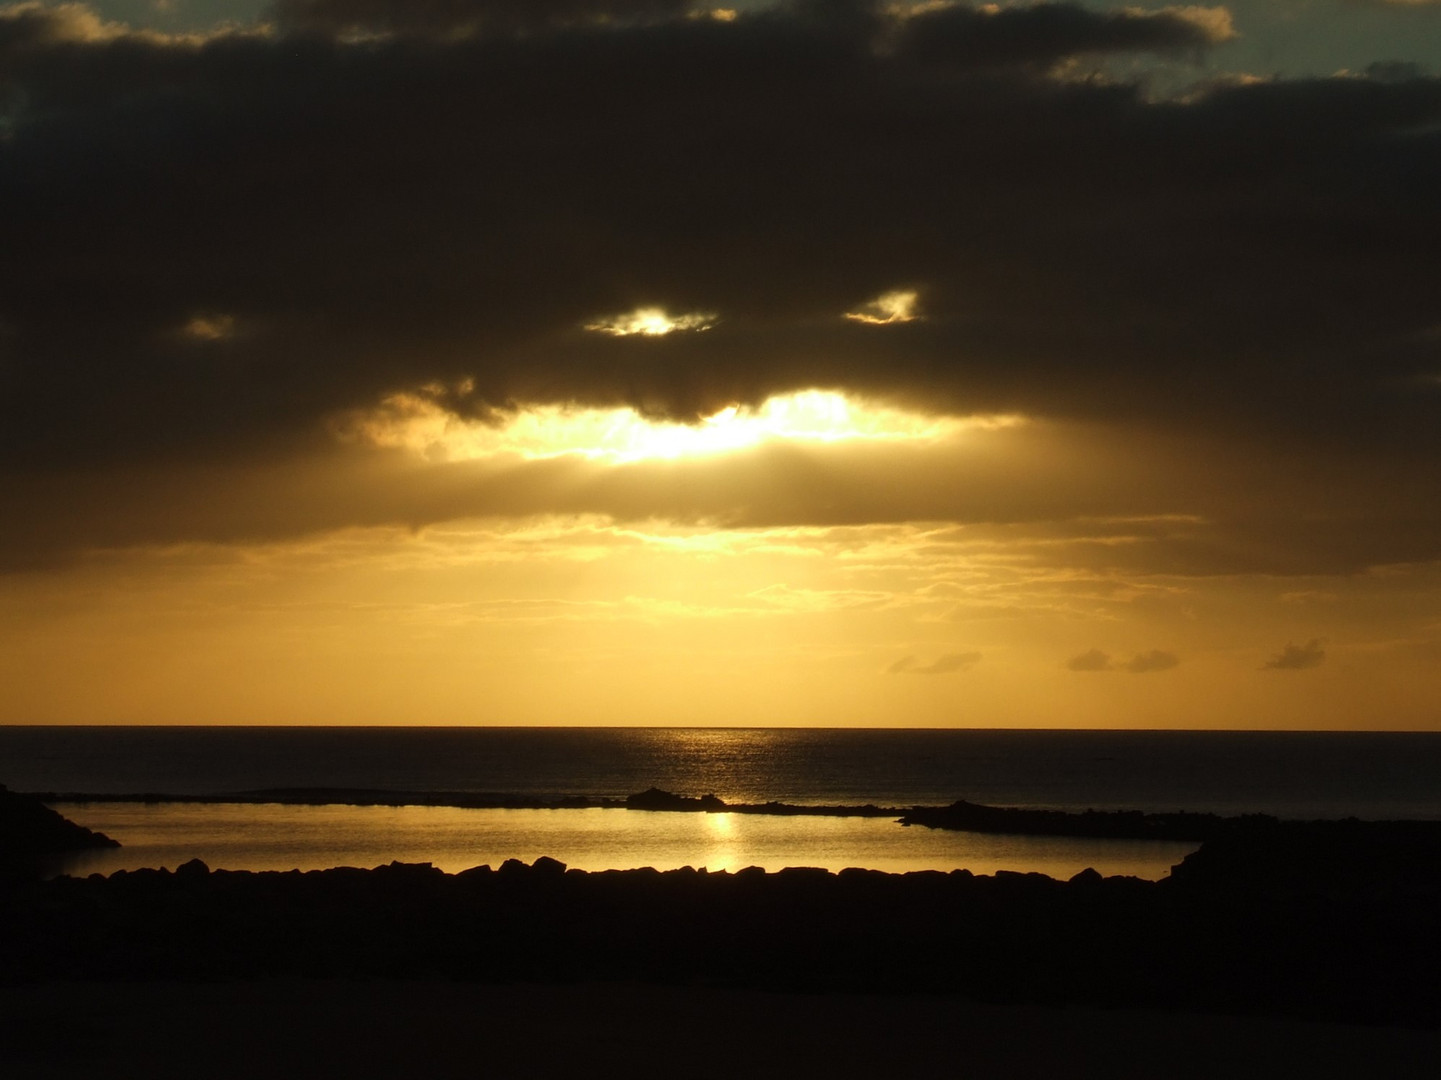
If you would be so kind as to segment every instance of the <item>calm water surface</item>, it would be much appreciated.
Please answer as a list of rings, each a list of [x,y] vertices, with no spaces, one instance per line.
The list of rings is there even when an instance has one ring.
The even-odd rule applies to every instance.
[[[941,806],[960,798],[1000,806],[1266,813],[1285,818],[1441,819],[1441,734],[958,730],[474,728],[0,728],[0,782],[22,792],[220,794],[276,788],[340,788],[618,798],[654,785],[685,795],[717,794],[727,801]],[[899,827],[891,819],[792,818],[589,810],[541,811],[264,805],[96,804],[62,806],[73,819],[116,837],[125,847],[95,856],[74,871],[180,863],[194,857],[231,869],[285,869],[425,860],[449,870],[548,855],[580,868],[806,866],[909,869],[1035,870],[1066,877],[1090,865],[1104,872],[1160,877],[1190,846],[978,835]]]
[[[1004,870],[1037,871],[1065,879],[1089,866],[1103,873],[1160,878],[1195,844],[996,836],[901,826],[885,818],[777,817],[732,814],[650,813],[612,809],[523,810],[414,807],[289,806],[274,804],[54,804],[63,815],[120,840],[123,847],[74,857],[60,869],[75,875],[151,866],[174,867],[196,856],[215,869],[280,870],[379,865],[391,861],[430,862],[449,873],[514,857],[530,863],[543,854],[583,870],[692,867],[733,871],[755,865],[772,872],[789,866],[819,866],[835,871],[855,866],[892,872],[965,868],[981,874]]]
[[[715,793],[728,801],[844,802],[902,806],[968,801],[1011,806],[1269,813],[1292,818],[1336,817],[1441,819],[1441,733],[1179,732],[968,730],[469,728],[207,728],[0,727],[0,781],[19,791],[221,793],[280,787],[345,787],[399,790],[622,797],[654,785],[683,794]]]

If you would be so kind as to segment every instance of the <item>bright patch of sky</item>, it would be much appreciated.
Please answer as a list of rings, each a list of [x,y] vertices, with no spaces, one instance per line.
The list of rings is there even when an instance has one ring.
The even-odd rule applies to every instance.
[[[1361,75],[1374,63],[1400,62],[1418,64],[1430,74],[1441,74],[1441,3],[1417,5],[1375,0],[1228,0],[1223,6],[1230,11],[1238,36],[1199,57],[1178,57],[1168,62],[1142,54],[1121,62],[1144,69],[1188,66],[1204,76],[1234,73],[1283,78],[1323,77],[1346,71]],[[1084,7],[1100,11],[1124,9],[1154,11],[1176,6],[1171,0],[1129,0],[1124,4],[1079,0]]]
[[[227,23],[250,25],[260,22],[272,0],[86,0],[88,5],[106,19],[136,27],[175,33],[205,31]]]

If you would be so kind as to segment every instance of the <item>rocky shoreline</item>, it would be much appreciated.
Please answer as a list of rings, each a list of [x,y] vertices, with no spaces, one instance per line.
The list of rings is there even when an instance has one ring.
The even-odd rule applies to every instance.
[[[0,783],[0,883],[38,876],[49,858],[66,853],[98,848],[119,847],[118,842],[107,836],[74,823],[48,807],[38,797],[12,792]]]
[[[999,834],[1129,839],[1201,841],[1238,827],[1246,828],[1277,821],[1263,814],[1229,818],[1207,813],[1153,813],[1087,810],[1082,812],[986,806],[961,800],[946,806],[883,807],[872,804],[794,804],[771,800],[764,803],[731,803],[711,794],[695,797],[653,788],[621,798],[596,796],[458,792],[429,792],[344,788],[277,788],[226,793],[115,793],[47,792],[30,794],[30,798],[46,803],[246,804],[456,807],[468,809],[622,809],[646,812],[723,813],[772,816],[891,817],[904,825]]]
[[[1036,874],[789,870],[709,873],[701,869],[580,872],[547,858],[449,874],[417,864],[285,873],[213,871],[196,860],[179,867],[47,880],[11,878],[0,892],[0,981],[304,978],[442,979],[485,984],[608,981],[786,991],[953,995],[996,1003],[1137,1007],[1441,1028],[1441,926],[1441,823],[1277,822],[1268,819],[1215,834],[1160,882],[1084,872],[1065,882]]]

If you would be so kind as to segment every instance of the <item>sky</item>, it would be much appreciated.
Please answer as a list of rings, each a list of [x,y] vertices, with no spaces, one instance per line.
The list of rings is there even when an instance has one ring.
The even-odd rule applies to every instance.
[[[0,723],[446,724],[1441,729],[1441,1],[1245,0],[1230,4],[751,2],[711,8],[684,0],[101,0],[0,7]]]

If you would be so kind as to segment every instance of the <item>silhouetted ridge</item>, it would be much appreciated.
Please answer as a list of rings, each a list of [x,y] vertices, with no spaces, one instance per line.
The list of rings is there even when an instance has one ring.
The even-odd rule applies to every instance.
[[[39,873],[42,861],[48,856],[89,849],[121,846],[117,841],[68,820],[33,796],[12,792],[0,784],[0,878],[28,877]]]
[[[668,792],[653,786],[646,791],[628,796],[625,800],[625,807],[629,809],[649,811],[716,812],[728,809],[726,804],[714,794],[708,794],[699,798],[686,797]]]
[[[1229,832],[1276,824],[1278,820],[1265,814],[1226,818],[1215,814],[1186,812],[1156,813],[1087,810],[1079,813],[1055,810],[991,807],[960,800],[944,808],[915,807],[900,818],[902,824],[984,833],[1184,841],[1204,841]]]
[[[1420,896],[1441,897],[1441,822],[1419,821],[1372,822],[1348,819],[1336,821],[1251,823],[1249,827],[1229,829],[1212,838],[1174,867],[1164,883],[1172,889],[1215,899],[1271,895],[1317,895],[1397,901]]]

